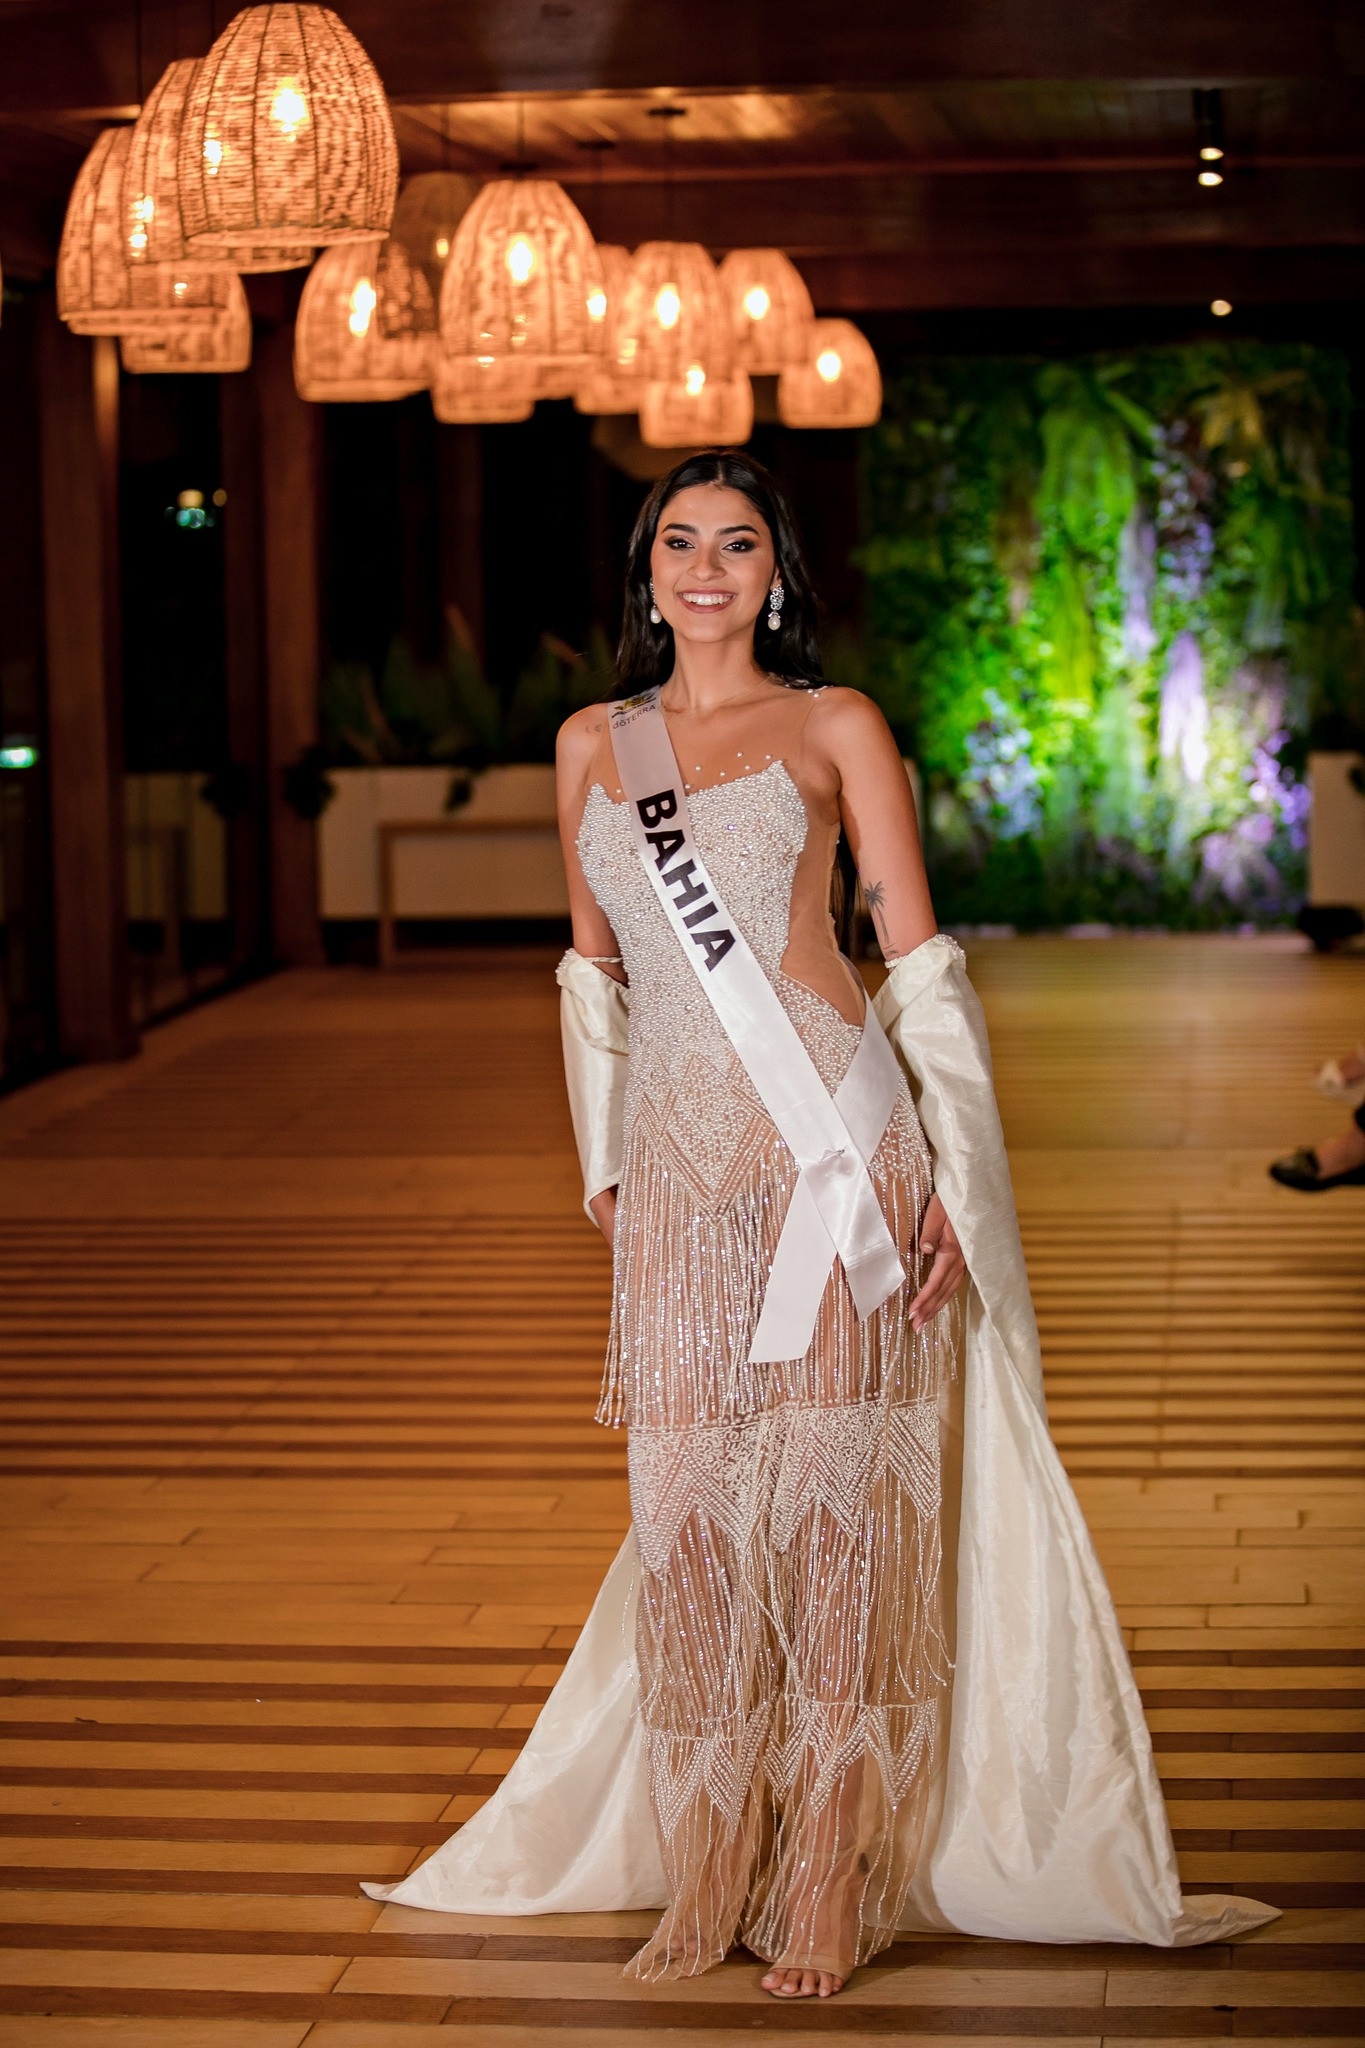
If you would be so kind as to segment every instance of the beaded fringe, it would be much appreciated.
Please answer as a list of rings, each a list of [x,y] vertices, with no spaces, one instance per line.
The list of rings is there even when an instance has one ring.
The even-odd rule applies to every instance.
[[[636,1126],[627,1140],[618,1208],[612,1316],[597,1421],[607,1426],[671,1427],[761,1413],[784,1399],[828,1405],[924,1398],[951,1368],[953,1349],[948,1317],[916,1334],[908,1310],[922,1276],[917,1231],[931,1188],[929,1157],[897,1114],[874,1161],[873,1178],[887,1222],[910,1275],[907,1285],[861,1322],[841,1268],[837,1264],[821,1308],[812,1344],[802,1360],[753,1364],[747,1356],[796,1175],[791,1159],[778,1139],[721,1213],[699,1204],[676,1163]]]
[[[632,1509],[643,1564],[637,1652],[655,1817],[671,1904],[627,1973],[648,1982],[708,1969],[739,1939],[766,1960],[845,1972],[893,1939],[919,1853],[950,1661],[941,1627],[938,1397],[955,1359],[953,1312],[915,1333],[907,1313],[921,1274],[917,1232],[931,1185],[928,1155],[907,1097],[892,1120],[873,1165],[874,1185],[910,1275],[906,1287],[863,1323],[836,1265],[808,1352],[797,1361],[752,1365],[746,1357],[796,1172],[776,1133],[750,1159],[725,1207],[702,1204],[660,1118],[634,1119],[621,1182],[612,1331],[599,1420],[629,1423]]]

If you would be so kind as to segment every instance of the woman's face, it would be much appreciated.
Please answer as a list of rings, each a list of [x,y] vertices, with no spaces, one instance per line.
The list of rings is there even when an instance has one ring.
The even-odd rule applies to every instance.
[[[660,518],[650,558],[656,607],[681,642],[717,642],[739,634],[751,637],[756,619],[768,603],[775,570],[775,552],[771,532],[759,511],[743,493],[717,483],[690,486],[670,499]]]

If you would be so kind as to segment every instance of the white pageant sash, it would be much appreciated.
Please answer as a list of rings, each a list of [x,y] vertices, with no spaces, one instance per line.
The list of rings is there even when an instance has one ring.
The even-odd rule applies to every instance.
[[[831,1097],[779,997],[711,881],[694,839],[684,787],[656,690],[612,706],[612,743],[638,852],[653,888],[749,1078],[801,1171],[784,1223],[749,1356],[754,1364],[802,1357],[812,1341],[819,1306],[836,1254],[842,1260],[859,1318],[866,1319],[906,1282],[906,1273],[867,1170],[895,1103],[900,1081],[898,1064],[869,1002],[860,1046],[835,1096]]]

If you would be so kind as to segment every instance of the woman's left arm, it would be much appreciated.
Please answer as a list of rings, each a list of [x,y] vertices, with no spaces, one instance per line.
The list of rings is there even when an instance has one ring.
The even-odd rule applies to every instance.
[[[885,718],[871,700],[852,690],[828,689],[822,695],[809,737],[837,781],[841,818],[884,958],[891,963],[935,935],[938,929],[930,895],[912,793],[899,750]],[[919,1235],[921,1251],[931,1261],[909,1311],[914,1329],[918,1330],[951,1301],[965,1274],[965,1261],[956,1234],[936,1192],[927,1204]]]
[[[898,748],[884,716],[871,700],[855,691],[840,688],[823,691],[809,737],[838,781],[840,819],[856,864],[882,953],[888,963],[911,951],[938,931],[924,866],[919,829],[910,784]]]

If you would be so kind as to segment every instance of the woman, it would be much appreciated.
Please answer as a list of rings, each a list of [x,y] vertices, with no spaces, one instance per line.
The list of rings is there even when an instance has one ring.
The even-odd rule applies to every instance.
[[[590,1213],[614,1247],[613,1317],[601,1419],[628,1425],[633,1532],[520,1763],[475,1821],[409,1880],[373,1894],[450,1910],[550,1911],[667,1902],[660,1925],[630,1967],[646,1980],[700,1972],[741,1941],[769,1964],[762,1983],[775,1996],[831,1996],[902,1927],[928,1925],[1038,1939],[1208,1940],[1272,1916],[1238,1901],[1182,1902],[1149,1745],[1104,1584],[1043,1424],[1037,1351],[980,1021],[955,944],[936,933],[906,774],[885,721],[865,697],[822,684],[810,588],[789,512],[773,480],[746,455],[714,452],[685,460],[650,494],[631,541],[619,701],[582,710],[561,731],[557,777],[575,944],[560,970],[568,1079]],[[874,1011],[838,946],[828,905],[841,832],[857,867],[891,974]],[[958,1371],[954,1298],[970,1269],[965,1373]]]

